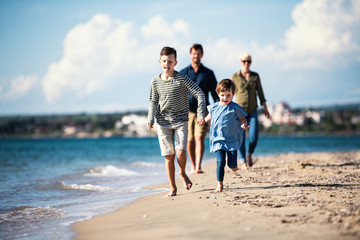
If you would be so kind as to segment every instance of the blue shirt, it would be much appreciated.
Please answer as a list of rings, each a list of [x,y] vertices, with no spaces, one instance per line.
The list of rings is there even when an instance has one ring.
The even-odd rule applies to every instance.
[[[215,102],[219,101],[219,98],[216,92],[216,90],[217,82],[214,74],[212,70],[209,69],[202,64],[200,64],[200,66],[197,72],[195,73],[194,69],[190,65],[179,72],[186,75],[198,85],[204,93],[205,97],[206,105],[207,107],[209,104],[209,94],[210,92],[214,101]],[[190,92],[189,99],[189,110],[192,112],[197,112],[197,107],[198,105],[197,100]]]
[[[227,105],[220,105],[219,103],[215,103],[207,107],[211,118],[210,133],[210,152],[215,152],[221,149],[227,151],[231,151],[238,150],[242,142],[242,135],[244,130],[241,127],[241,123],[239,119],[247,115],[246,111],[239,105],[232,101]]]

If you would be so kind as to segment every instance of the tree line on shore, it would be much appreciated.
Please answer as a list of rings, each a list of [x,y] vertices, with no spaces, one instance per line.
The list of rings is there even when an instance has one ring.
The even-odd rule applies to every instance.
[[[125,136],[120,128],[115,131],[115,125],[117,121],[121,120],[124,115],[134,114],[140,116],[146,116],[148,111],[128,111],[130,112],[95,114],[84,113],[78,114],[34,115],[0,116],[0,138],[23,137],[63,137],[64,126],[76,126],[89,133],[95,133],[112,132],[111,136]],[[326,107],[316,109],[323,111],[324,118],[320,123],[316,123],[310,120],[306,121],[304,125],[278,125],[274,124],[270,127],[266,128],[260,124],[260,134],[269,135],[282,135],[305,134],[337,134],[356,135],[360,134],[360,104],[351,104],[347,105]],[[307,111],[305,109],[294,109],[295,112]],[[96,136],[102,136],[100,133]],[[122,131],[126,131],[126,127]],[[259,112],[261,115],[261,108]]]

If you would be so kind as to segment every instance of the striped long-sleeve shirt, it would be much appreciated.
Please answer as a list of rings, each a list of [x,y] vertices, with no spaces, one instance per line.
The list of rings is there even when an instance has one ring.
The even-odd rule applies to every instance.
[[[148,116],[148,123],[154,124],[154,116],[158,124],[162,126],[173,126],[179,123],[188,121],[189,107],[189,92],[198,99],[198,110],[197,108],[198,119],[203,119],[205,112],[205,97],[199,86],[185,75],[178,72],[176,72],[175,76],[167,80],[162,80],[160,76],[154,77],[151,81],[151,86],[149,107]]]

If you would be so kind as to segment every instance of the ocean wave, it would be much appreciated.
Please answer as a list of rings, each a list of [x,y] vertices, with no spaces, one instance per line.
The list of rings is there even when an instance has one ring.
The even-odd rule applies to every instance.
[[[10,210],[4,213],[0,213],[0,224],[12,222],[35,222],[39,220],[49,219],[54,218],[58,218],[63,216],[67,214],[57,209],[48,206],[46,207],[21,206],[14,209],[10,209]]]
[[[67,190],[78,190],[93,191],[97,191],[101,192],[106,191],[113,191],[117,189],[115,189],[110,187],[106,187],[97,185],[87,184],[70,184],[68,185],[62,182],[60,184],[60,189]]]
[[[164,164],[160,163],[162,164],[158,163],[150,162],[139,161],[135,161],[137,162],[133,162],[132,165],[134,166],[138,166],[153,167],[163,167]]]
[[[108,165],[104,167],[99,167],[92,169],[88,170],[90,171],[84,175],[87,176],[95,176],[93,177],[102,176],[134,176],[139,175],[139,174],[133,171],[127,170],[128,169],[118,168],[117,167],[110,165]]]

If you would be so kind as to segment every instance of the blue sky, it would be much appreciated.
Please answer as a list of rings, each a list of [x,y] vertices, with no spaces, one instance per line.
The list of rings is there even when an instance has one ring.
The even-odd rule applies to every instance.
[[[240,69],[239,56],[244,51],[251,53],[253,57],[252,71],[259,72],[268,103],[275,104],[285,100],[291,107],[300,107],[350,103],[360,103],[360,30],[360,1],[356,0],[266,0],[180,1],[112,0],[94,1],[0,0],[0,115],[78,113],[82,112],[97,113],[147,109],[151,77],[161,72],[158,62],[160,49],[166,45],[177,49],[179,62],[176,68],[178,71],[190,63],[189,48],[193,43],[201,43],[204,48],[203,64],[214,70],[217,80],[227,78]]]

